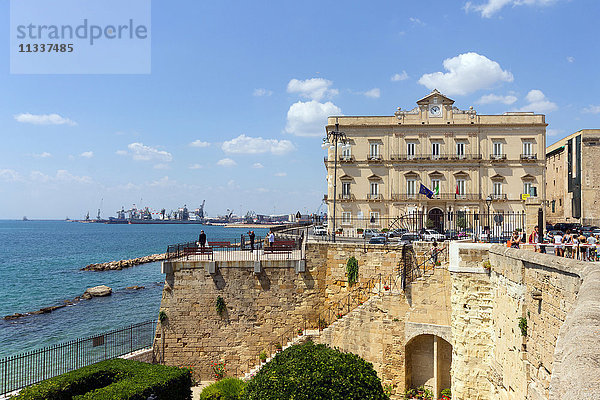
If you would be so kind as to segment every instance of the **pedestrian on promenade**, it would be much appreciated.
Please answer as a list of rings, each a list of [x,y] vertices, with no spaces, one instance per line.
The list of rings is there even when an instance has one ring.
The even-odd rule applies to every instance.
[[[250,231],[249,233],[250,243],[251,252],[255,251],[254,250],[255,235],[254,231]]]
[[[565,247],[566,252],[565,257],[570,258],[574,257],[573,256],[574,251],[573,244],[573,239],[570,228],[568,229],[563,237],[563,243]]]
[[[439,251],[437,247],[437,241],[434,239],[431,250],[431,258],[434,266],[436,266],[438,262],[438,255]]]
[[[205,247],[207,238],[205,233],[202,229],[199,236],[199,240],[198,240],[200,247]]]
[[[511,246],[509,247],[518,249],[520,248],[521,236],[517,230],[515,230],[511,239]]]
[[[535,226],[533,231],[532,232],[529,237],[528,243],[530,244],[534,244],[534,251],[536,252],[540,252],[540,246],[537,244],[540,243],[539,229],[538,226]]]
[[[592,261],[592,262],[596,260],[596,245],[598,241],[594,235],[590,235],[587,239],[587,244],[589,245],[588,254],[588,261]]]
[[[271,230],[269,234],[268,241],[269,239],[269,245],[272,246],[274,245],[275,237],[274,232]]]
[[[559,233],[558,232],[553,236],[555,247],[555,255],[558,256],[562,257],[564,255],[563,240],[563,236]]]

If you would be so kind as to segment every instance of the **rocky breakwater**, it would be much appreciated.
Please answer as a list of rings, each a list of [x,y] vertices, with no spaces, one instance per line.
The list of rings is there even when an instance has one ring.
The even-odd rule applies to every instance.
[[[82,295],[77,297],[72,300],[66,300],[61,304],[53,306],[41,308],[40,310],[35,311],[27,313],[17,313],[10,315],[4,317],[5,320],[13,320],[21,318],[26,316],[31,315],[45,314],[50,313],[56,310],[76,303],[83,299],[88,300],[94,297],[103,297],[108,296],[112,294],[112,288],[105,285],[101,285],[86,289],[86,290]],[[142,287],[135,287],[140,289],[144,287]]]
[[[154,254],[147,256],[132,259],[106,262],[107,263],[90,264],[84,267],[79,270],[86,271],[100,271],[117,270],[121,270],[125,268],[129,268],[134,266],[146,263],[162,261],[168,258],[166,253],[161,254]]]

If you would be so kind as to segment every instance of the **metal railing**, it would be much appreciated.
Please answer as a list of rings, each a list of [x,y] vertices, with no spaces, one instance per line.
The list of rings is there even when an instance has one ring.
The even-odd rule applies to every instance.
[[[440,193],[438,194],[433,194],[430,200],[434,199],[443,200],[479,200],[482,198],[481,194],[475,193],[458,194],[454,193]],[[422,197],[422,195],[418,193],[414,194],[402,193],[400,194],[392,194],[392,200],[395,201],[413,200]]]
[[[447,153],[441,153],[439,154],[417,154],[413,155],[401,154],[391,154],[391,161],[402,161],[425,160],[436,160],[459,161],[482,160],[482,154],[462,154],[462,155]]]
[[[494,161],[505,160],[507,159],[507,155],[505,154],[491,154],[490,156],[490,160]]]
[[[536,161],[537,159],[537,154],[521,154],[520,157],[521,160],[530,161]]]
[[[83,338],[0,359],[0,395],[8,393],[79,368],[105,360],[118,357],[139,350],[152,347],[156,328],[156,320],[134,324],[130,326]]]

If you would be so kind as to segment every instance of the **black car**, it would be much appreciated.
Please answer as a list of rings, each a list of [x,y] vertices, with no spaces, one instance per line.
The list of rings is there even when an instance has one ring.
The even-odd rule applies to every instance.
[[[369,244],[386,244],[386,237],[382,236],[374,236],[369,240]]]

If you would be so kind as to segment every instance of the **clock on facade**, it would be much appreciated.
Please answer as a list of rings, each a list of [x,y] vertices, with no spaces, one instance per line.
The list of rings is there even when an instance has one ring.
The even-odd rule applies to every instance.
[[[433,117],[440,117],[442,116],[441,107],[438,105],[430,105],[429,110],[429,115]]]

